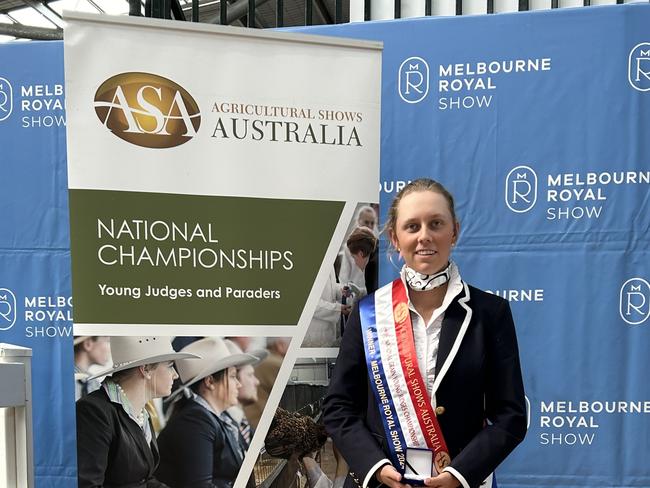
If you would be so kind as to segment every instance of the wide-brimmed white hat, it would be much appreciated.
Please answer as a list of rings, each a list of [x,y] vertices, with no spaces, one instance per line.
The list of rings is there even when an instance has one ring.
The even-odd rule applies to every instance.
[[[176,366],[183,388],[186,388],[208,376],[230,367],[235,367],[247,364],[251,364],[258,359],[253,355],[242,353],[231,353],[223,339],[216,337],[206,337],[190,344],[180,351],[200,356],[201,360],[189,360],[181,359],[176,362]]]
[[[255,360],[244,364],[249,364],[255,366],[263,360],[269,355],[269,351],[265,349],[254,349],[256,350],[247,351],[247,353],[255,358]],[[229,339],[224,340],[231,354],[239,354],[243,353],[242,349],[233,341]]]
[[[189,361],[191,359],[195,360],[200,359],[200,356],[191,352],[176,352],[171,345],[171,337],[155,337],[151,336],[147,337],[115,336],[110,338],[111,346],[111,353],[114,365],[110,368],[92,376],[90,379],[108,375],[131,368],[143,365],[176,360],[184,359]]]

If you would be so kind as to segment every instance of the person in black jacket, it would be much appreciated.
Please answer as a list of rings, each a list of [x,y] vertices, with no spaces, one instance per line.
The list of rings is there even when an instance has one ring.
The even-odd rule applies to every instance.
[[[522,440],[526,431],[526,406],[515,331],[508,301],[465,284],[449,255],[459,236],[460,227],[455,214],[453,198],[443,186],[431,179],[418,179],[406,186],[396,197],[390,209],[386,227],[391,243],[405,263],[399,278],[363,299],[350,315],[324,405],[324,421],[328,432],[351,468],[345,486],[404,488],[410,481],[438,488],[477,488]],[[426,452],[425,470],[408,464],[410,454],[421,460]]]
[[[77,436],[78,488],[163,488],[167,486],[155,479],[154,474],[159,458],[154,432],[145,405],[149,400],[170,395],[173,381],[178,376],[171,361],[180,358],[197,358],[194,354],[174,352],[168,337],[112,337],[111,344],[114,367],[96,376],[112,375],[104,380],[101,387],[77,402]]]
[[[182,360],[176,362],[183,385],[175,394],[183,394],[183,398],[175,404],[170,420],[159,436],[158,442],[160,449],[161,462],[156,474],[157,478],[173,488],[231,488],[237,476],[245,454],[239,428],[225,412],[228,408],[238,404],[238,391],[240,387],[236,367],[257,362],[258,358],[248,354],[232,354],[222,339],[212,337],[199,340],[185,347],[182,352],[200,355],[203,359],[198,361]]]

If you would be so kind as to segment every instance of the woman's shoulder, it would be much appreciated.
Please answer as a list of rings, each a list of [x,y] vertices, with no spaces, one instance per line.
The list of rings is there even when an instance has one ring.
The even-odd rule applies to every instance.
[[[99,388],[76,402],[76,414],[78,424],[87,419],[92,422],[106,426],[116,424],[119,413],[118,405],[112,403],[103,388]]]
[[[370,301],[374,300],[377,295],[377,294],[386,293],[387,291],[392,289],[393,283],[396,280],[392,280],[387,283],[381,286],[374,291],[361,298],[359,301],[359,303],[366,300],[370,300]]]
[[[83,397],[76,402],[77,407],[88,408],[94,408],[107,409],[111,407],[111,403],[103,387],[101,387],[94,391]]]
[[[183,407],[182,411],[174,413],[158,437],[158,442],[163,448],[168,449],[170,445],[179,444],[184,446],[197,445],[202,442],[210,442],[208,443],[220,442],[219,439],[223,437],[222,430],[215,415],[209,412],[204,408],[191,400],[187,405]]]
[[[179,428],[183,428],[192,425],[214,426],[215,422],[219,423],[220,422],[219,418],[197,402],[189,398],[180,408],[179,410],[173,413],[168,424],[175,424]]]
[[[498,308],[508,303],[507,300],[492,293],[473,286],[468,284],[467,285],[471,300],[487,305],[493,306]]]
[[[494,294],[469,285],[467,285],[468,291],[470,296],[469,305],[475,314],[499,322],[504,315],[511,315],[509,302],[505,299]]]

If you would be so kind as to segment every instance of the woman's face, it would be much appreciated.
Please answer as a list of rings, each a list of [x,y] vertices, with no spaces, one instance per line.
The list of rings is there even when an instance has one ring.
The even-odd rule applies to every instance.
[[[372,230],[375,226],[376,222],[376,217],[374,211],[368,209],[359,213],[358,220],[358,225],[361,226],[366,227]]]
[[[452,245],[456,241],[459,230],[459,225],[453,218],[447,201],[442,194],[432,191],[419,191],[406,194],[400,201],[397,207],[397,216],[394,233],[391,237],[392,244],[398,250],[408,266],[417,271],[424,274],[432,274],[444,269],[447,265],[451,251]]]
[[[151,390],[152,394],[151,398],[156,398],[169,396],[171,393],[173,382],[178,376],[172,361],[168,361],[157,364],[150,374],[151,378]]]
[[[238,392],[241,385],[237,378],[237,371],[235,367],[229,367],[223,381],[217,385],[217,394],[225,409],[238,404]]]

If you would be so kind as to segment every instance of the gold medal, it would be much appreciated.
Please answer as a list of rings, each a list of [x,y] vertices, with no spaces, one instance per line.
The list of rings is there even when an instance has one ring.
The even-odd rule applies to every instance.
[[[437,473],[440,474],[444,468],[450,465],[450,457],[448,453],[444,451],[439,451],[435,456],[434,462]]]
[[[409,312],[408,305],[404,302],[400,302],[395,306],[394,311],[394,319],[397,324],[401,323],[407,319]]]

